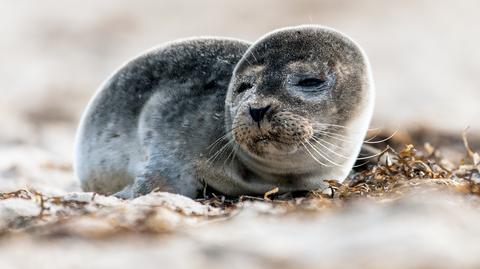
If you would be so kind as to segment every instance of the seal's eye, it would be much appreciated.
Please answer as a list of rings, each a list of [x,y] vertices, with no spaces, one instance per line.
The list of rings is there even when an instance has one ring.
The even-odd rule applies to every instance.
[[[321,86],[325,83],[325,81],[320,79],[314,78],[306,78],[304,79],[300,79],[302,80],[298,81],[297,86],[304,87],[313,87],[317,88]]]
[[[310,75],[304,75],[292,76],[288,78],[288,81],[295,91],[308,94],[314,94],[316,93],[321,94],[321,93],[331,89],[335,84],[336,80],[336,76],[334,72],[330,72],[323,75],[318,76]]]
[[[253,87],[253,85],[249,83],[243,82],[245,83],[241,83],[237,89],[237,93],[241,93]]]

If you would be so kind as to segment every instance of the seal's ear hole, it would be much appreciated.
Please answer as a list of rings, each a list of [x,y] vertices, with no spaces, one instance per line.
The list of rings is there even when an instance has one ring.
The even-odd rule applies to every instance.
[[[325,81],[321,79],[315,78],[304,78],[306,79],[301,79],[297,84],[298,86],[305,87],[320,87]]]
[[[250,83],[243,82],[245,83],[241,83],[237,89],[237,93],[241,93],[253,87],[254,86]]]

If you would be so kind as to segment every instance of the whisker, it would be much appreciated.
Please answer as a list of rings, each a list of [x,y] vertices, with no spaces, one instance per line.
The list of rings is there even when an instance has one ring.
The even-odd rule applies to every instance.
[[[355,128],[345,126],[343,125],[334,124],[326,123],[320,123],[319,122],[312,124],[315,126],[319,125],[320,126],[324,126],[335,127],[345,129],[353,129]],[[368,131],[381,130],[381,128],[370,128],[368,129],[366,130]]]
[[[258,59],[257,58],[253,52],[253,50],[251,51],[250,52],[252,56],[255,60],[258,64]]]
[[[310,151],[302,141],[301,143],[303,146],[307,151],[312,158],[318,163],[324,166],[329,167],[329,165],[327,165],[317,159]]]
[[[323,135],[340,141],[348,143],[356,143],[356,141],[348,140],[347,140],[334,136],[336,134],[327,132],[321,131],[319,131],[317,132]],[[319,138],[321,137],[316,137]]]
[[[318,133],[323,133],[333,135],[337,137],[339,137],[345,139],[349,139],[349,136],[338,133],[325,130],[313,130]],[[369,139],[370,141],[370,138]]]
[[[351,129],[351,128],[346,126],[334,124],[324,123],[320,123],[316,122],[318,123],[314,123],[314,125],[327,126],[335,127],[340,128],[347,129]]]
[[[369,128],[368,127],[367,132],[380,130],[381,132],[382,128],[376,127],[374,128]]]
[[[253,66],[253,65],[247,58],[247,57],[244,58],[245,60],[248,64],[248,66]]]
[[[314,132],[316,132],[320,133],[320,132],[336,136],[341,138],[348,139],[349,139],[349,136],[345,135],[343,135],[339,133],[323,130],[318,130]]]
[[[230,178],[234,177],[233,176],[232,162],[233,162],[236,156],[238,150],[240,146],[239,145],[235,145],[233,148],[234,153],[233,154],[232,158],[229,164],[230,172]]]
[[[374,139],[380,135],[381,134],[381,130],[378,131],[371,137],[366,140],[364,140],[364,142],[368,142]]]
[[[324,145],[321,143],[326,143],[330,145],[335,147],[339,147],[339,146],[318,138],[312,137],[312,139],[316,141],[318,145],[322,146],[323,147],[332,153],[340,157],[348,160],[350,157],[345,156]]]
[[[329,137],[348,143],[356,143],[356,141],[351,140],[347,140],[348,138],[348,136],[323,130],[315,130],[316,133],[325,135],[325,136]],[[363,142],[363,143],[370,144],[376,144],[381,143],[387,141],[393,137],[398,133],[398,130],[395,131],[395,132],[388,137],[384,139],[376,141],[372,141],[378,134],[375,135],[375,136],[364,141]]]
[[[396,130],[393,134],[386,138],[378,141],[364,141],[364,143],[369,144],[376,144],[384,142],[389,140],[397,134],[398,130]]]
[[[220,142],[226,138],[227,138],[227,136],[231,133],[228,133],[219,138],[208,147],[206,148],[209,149],[208,153],[212,153],[211,152]]]
[[[225,159],[223,164],[222,167],[224,167],[226,163],[230,158],[234,152],[235,150],[235,145],[234,145],[231,150],[229,154],[226,159]]]
[[[340,146],[331,143],[322,139],[313,137],[312,138],[319,143],[317,144],[325,148],[334,154],[338,156],[346,159],[350,159],[350,158],[336,152],[330,148],[325,146],[326,145],[320,144],[323,142],[329,144],[329,145],[338,147]],[[371,155],[361,157],[357,157],[356,160],[364,160],[373,158],[378,156],[384,153],[388,148],[387,149]]]
[[[366,159],[370,159],[374,157],[378,157],[378,161],[379,163],[381,158],[385,153],[387,156],[387,162],[388,160],[388,151],[394,151],[388,144],[387,147],[382,151],[378,153],[368,157],[358,158],[356,159],[359,160]],[[353,166],[353,168],[356,168],[364,165],[372,161],[368,160],[367,161],[357,165]]]
[[[372,162],[369,160],[366,161],[360,164],[356,165],[355,165],[351,168],[355,168],[360,167],[366,164]]]
[[[369,159],[380,156],[382,155],[390,149],[390,148],[388,145],[385,149],[375,154],[368,156],[366,156],[362,157],[356,159],[358,160],[362,160]]]
[[[208,160],[207,158],[207,163],[211,163],[213,166],[213,162],[217,159],[217,157],[220,155],[224,152],[228,145],[229,145],[234,142],[233,141],[234,140],[229,141],[217,151],[216,151],[214,155],[212,155]]]
[[[233,131],[237,128],[241,127],[246,125],[247,124],[243,124],[233,127],[230,129],[223,135],[217,139],[209,146],[206,148],[208,149],[213,146],[213,144],[217,142],[223,138],[224,138]]]
[[[210,149],[208,153],[210,153],[217,144],[233,132],[236,129],[244,126],[247,124],[242,124],[237,126],[236,126],[232,128],[228,131],[222,136],[217,139],[211,144],[206,148],[209,149]]]
[[[334,162],[327,157],[325,155],[327,155],[327,154],[319,149],[318,149],[311,144],[307,139],[306,142],[315,152],[328,162],[332,164],[337,166],[341,166],[341,165],[335,162]],[[322,154],[326,154],[324,155]]]

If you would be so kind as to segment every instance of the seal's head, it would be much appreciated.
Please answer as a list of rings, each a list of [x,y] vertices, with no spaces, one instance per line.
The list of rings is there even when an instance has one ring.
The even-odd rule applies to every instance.
[[[345,170],[350,170],[357,155],[368,127],[373,107],[373,87],[367,60],[361,49],[349,38],[334,30],[318,26],[301,26],[281,29],[268,34],[252,45],[237,65],[232,76],[226,100],[226,121],[227,129],[232,128],[232,138],[240,146],[239,157],[248,164],[269,173],[306,173],[315,168],[334,166],[350,166]]]

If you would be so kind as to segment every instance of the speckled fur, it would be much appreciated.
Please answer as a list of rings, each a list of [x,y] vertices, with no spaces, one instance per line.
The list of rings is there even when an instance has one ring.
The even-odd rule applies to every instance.
[[[350,170],[359,151],[372,114],[374,91],[368,62],[363,52],[352,40],[334,30],[313,25],[280,29],[266,35],[253,44],[235,40],[202,38],[175,42],[149,52],[126,64],[105,83],[87,108],[78,132],[76,148],[76,170],[85,190],[106,193],[116,193],[118,197],[131,198],[158,189],[195,197],[205,184],[227,195],[260,194],[279,186],[281,192],[322,188],[326,179],[343,180]],[[316,135],[333,145],[333,150],[348,158],[328,157],[340,166],[323,166],[318,164],[300,144]],[[327,78],[334,73],[330,90],[316,94],[300,92],[288,81],[294,74],[308,74]],[[250,107],[263,107],[272,106],[261,123],[253,123],[248,112]],[[336,132],[355,143],[346,143],[322,135],[321,130]],[[252,87],[241,93],[237,92],[240,86],[247,81]],[[333,124],[345,126],[342,130],[321,124]]]

